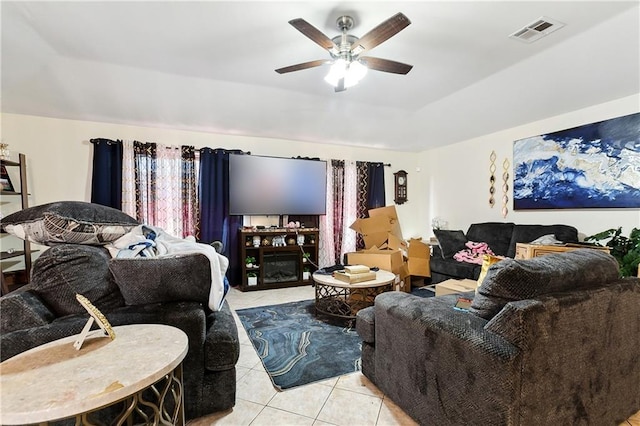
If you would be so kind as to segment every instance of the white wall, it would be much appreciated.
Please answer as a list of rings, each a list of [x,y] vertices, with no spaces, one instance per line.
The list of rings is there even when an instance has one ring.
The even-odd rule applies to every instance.
[[[448,221],[450,229],[461,229],[466,231],[471,223],[486,221],[509,222],[532,224],[569,224],[575,226],[583,237],[611,228],[622,226],[626,236],[633,227],[640,227],[640,209],[593,209],[512,211],[512,192],[513,169],[512,152],[513,142],[528,137],[566,129],[633,113],[640,111],[640,94],[599,105],[476,138],[453,145],[439,148],[421,153],[421,164],[425,165],[421,184],[427,189],[420,210],[427,212],[423,222],[427,225],[422,231],[424,236],[432,235],[430,224],[433,217],[442,217]],[[496,206],[489,208],[489,157],[492,150],[496,151]],[[504,219],[501,212],[503,162],[506,158],[509,162],[508,216]]]
[[[8,143],[14,160],[19,152],[27,156],[30,205],[34,205],[63,200],[90,200],[92,158],[93,148],[89,140],[93,138],[126,139],[170,145],[192,145],[198,148],[202,147],[250,150],[252,154],[288,157],[297,156],[319,157],[323,159],[336,159],[390,163],[392,167],[385,167],[386,197],[387,205],[393,204],[393,172],[403,169],[410,173],[416,166],[418,158],[414,155],[386,150],[357,148],[332,145],[325,145],[296,141],[205,133],[173,129],[155,128],[104,123],[57,119],[5,113],[0,115],[3,142]],[[409,202],[397,208],[405,237],[418,236],[425,212],[418,212],[419,198],[423,192],[416,187],[414,191],[409,187]]]
[[[585,236],[606,229],[621,226],[626,235],[634,227],[640,227],[640,209],[543,210],[512,211],[512,145],[515,140],[616,117],[640,111],[640,94],[625,98],[476,138],[453,145],[418,153],[409,153],[318,144],[287,140],[225,135],[169,129],[48,118],[5,113],[0,115],[3,142],[8,143],[14,158],[19,151],[27,155],[28,173],[32,205],[62,200],[90,200],[90,190],[92,149],[89,139],[99,137],[202,147],[240,149],[256,154],[288,157],[297,155],[333,159],[376,161],[393,164],[385,171],[387,205],[393,204],[393,172],[404,168],[408,173],[408,202],[397,207],[404,237],[431,237],[431,219],[441,217],[449,221],[449,229],[467,229],[471,223],[485,221],[550,224],[557,223],[572,224]],[[491,209],[488,204],[489,156],[493,149],[497,155],[496,205]],[[502,163],[506,157],[509,161],[509,212],[506,218],[502,218],[501,209]]]

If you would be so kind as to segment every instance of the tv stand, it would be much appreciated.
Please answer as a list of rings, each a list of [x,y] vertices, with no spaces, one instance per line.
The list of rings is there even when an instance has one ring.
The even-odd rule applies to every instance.
[[[239,232],[240,240],[240,259],[243,263],[242,272],[242,281],[239,288],[243,291],[250,291],[308,285],[312,283],[311,274],[317,270],[319,233],[318,228],[280,228],[252,229],[241,228]],[[246,263],[251,260],[251,267]]]

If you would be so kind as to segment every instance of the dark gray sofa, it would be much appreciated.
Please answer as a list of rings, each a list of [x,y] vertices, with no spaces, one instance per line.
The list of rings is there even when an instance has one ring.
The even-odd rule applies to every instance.
[[[205,303],[196,301],[191,297],[154,303],[127,305],[109,269],[111,260],[105,249],[98,247],[64,244],[50,248],[34,262],[32,282],[25,287],[0,298],[0,356],[3,360],[37,346],[63,337],[79,334],[87,321],[88,315],[75,299],[75,293],[84,294],[103,313],[112,326],[149,323],[164,324],[179,328],[187,334],[189,341],[188,353],[183,361],[183,375],[185,399],[185,414],[187,418],[194,418],[233,407],[235,403],[236,378],[235,367],[239,354],[239,344],[236,324],[226,301],[221,311],[211,312]],[[175,286],[206,286],[210,281],[209,260],[202,253],[162,259],[164,278],[159,278],[153,272],[151,259],[126,260],[132,277],[144,273],[152,279],[162,280],[163,284]],[[53,260],[58,265],[68,264],[65,272],[57,272],[57,280],[52,275]],[[81,269],[81,276],[73,276]],[[68,263],[76,263],[71,268]]]
[[[209,258],[199,253],[166,255],[148,258],[114,259],[102,245],[117,238],[137,224],[135,220],[117,210],[82,202],[60,202],[31,208],[6,217],[2,221],[3,228],[50,246],[32,265],[30,284],[0,298],[0,359],[4,360],[32,348],[57,339],[80,333],[89,316],[75,298],[76,293],[84,295],[103,313],[112,326],[149,323],[170,325],[183,330],[189,338],[188,352],[183,362],[183,375],[186,418],[191,419],[235,406],[236,378],[235,366],[239,356],[239,343],[236,323],[226,301],[217,312],[207,308],[212,277]],[[71,244],[64,241],[84,242]],[[26,230],[16,232],[15,227]]]
[[[640,278],[618,278],[618,265],[614,258],[601,251],[582,249],[571,252],[548,255],[527,260],[504,260],[490,267],[469,312],[453,309],[457,295],[449,295],[425,299],[399,292],[384,293],[376,298],[374,306],[357,312],[356,328],[364,342],[362,350],[362,373],[421,425],[618,425],[640,408]]]
[[[477,280],[481,269],[480,265],[453,260],[453,255],[464,248],[467,241],[487,243],[490,249],[497,255],[514,258],[516,249],[516,243],[528,243],[545,235],[554,235],[556,239],[568,243],[578,243],[578,233],[576,228],[568,225],[537,225],[491,222],[473,223],[466,233],[460,230],[433,230],[439,242],[439,246],[434,246],[430,260],[431,276],[431,283],[435,284],[449,279],[468,279]]]

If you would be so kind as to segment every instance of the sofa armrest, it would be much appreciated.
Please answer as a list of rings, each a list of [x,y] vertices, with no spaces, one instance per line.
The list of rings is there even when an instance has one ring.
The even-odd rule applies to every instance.
[[[364,342],[372,344],[375,342],[375,308],[372,306],[359,310],[356,315],[356,330],[358,334]]]
[[[432,418],[434,424],[508,424],[515,414],[514,407],[519,395],[520,377],[518,373],[521,357],[519,349],[501,337],[484,329],[487,321],[470,313],[453,309],[457,296],[453,295],[426,299],[403,293],[389,292],[378,296],[375,301],[375,365],[376,383],[391,399],[400,400],[409,398],[416,407],[415,418]]]
[[[55,314],[47,307],[38,295],[31,291],[17,291],[0,298],[0,334],[6,334],[18,330],[31,328],[45,325],[52,322],[55,318]]]
[[[238,329],[235,320],[226,300],[221,309],[217,311],[209,313],[207,317],[207,330],[204,347],[205,353],[205,368],[210,371],[224,371],[234,367],[239,357],[240,345],[239,347]]]

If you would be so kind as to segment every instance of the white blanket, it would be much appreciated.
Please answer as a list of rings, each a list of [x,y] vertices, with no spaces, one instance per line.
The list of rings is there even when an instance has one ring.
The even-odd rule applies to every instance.
[[[220,309],[224,300],[225,292],[224,277],[230,261],[224,256],[216,252],[214,248],[208,244],[198,243],[189,238],[183,239],[170,235],[159,228],[146,225],[139,225],[117,240],[105,246],[109,251],[112,257],[116,258],[153,257],[170,254],[202,253],[208,257],[211,268],[211,286],[209,295],[208,306],[213,312]]]

